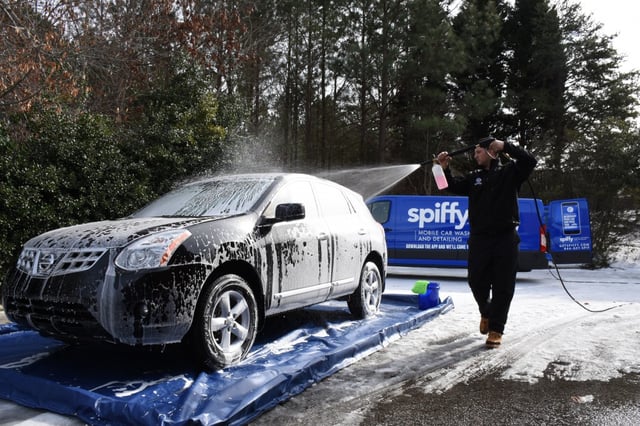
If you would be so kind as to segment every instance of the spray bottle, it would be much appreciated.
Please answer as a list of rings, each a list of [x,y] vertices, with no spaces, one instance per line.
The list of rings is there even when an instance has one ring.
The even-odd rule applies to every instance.
[[[447,179],[444,173],[444,171],[440,164],[436,163],[434,163],[432,167],[432,172],[438,188],[440,190],[447,189],[448,185]]]

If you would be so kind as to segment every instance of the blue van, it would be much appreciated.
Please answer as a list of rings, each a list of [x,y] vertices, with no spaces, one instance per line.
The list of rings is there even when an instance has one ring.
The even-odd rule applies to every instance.
[[[367,204],[373,216],[385,228],[389,266],[466,267],[469,235],[468,212],[468,198],[455,196],[420,196],[384,195],[368,199]],[[588,207],[585,199],[553,201],[546,207],[540,199],[519,198],[520,222],[518,230],[521,240],[520,247],[519,270],[524,271],[547,268],[549,263],[548,251],[552,253],[554,262],[568,264],[591,263],[592,251]]]

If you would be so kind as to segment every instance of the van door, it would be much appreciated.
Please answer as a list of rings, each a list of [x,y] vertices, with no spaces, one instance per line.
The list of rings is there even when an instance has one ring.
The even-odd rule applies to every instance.
[[[382,196],[371,199],[367,203],[374,218],[383,225],[385,231],[388,251],[388,265],[393,266],[437,266],[460,267],[466,266],[468,249],[467,242],[469,235],[467,198],[447,196]]]
[[[592,242],[589,211],[587,200],[583,198],[578,199],[558,200],[550,202],[548,206],[547,227],[550,240],[549,251],[553,261],[557,264],[587,264],[592,262]]]

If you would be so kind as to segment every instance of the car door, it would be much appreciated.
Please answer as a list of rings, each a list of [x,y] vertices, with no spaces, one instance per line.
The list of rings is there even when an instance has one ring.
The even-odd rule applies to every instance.
[[[323,182],[314,182],[314,188],[318,201],[319,212],[328,225],[331,235],[329,242],[329,254],[330,258],[332,290],[331,297],[335,297],[341,295],[350,294],[357,286],[364,256],[367,251],[363,244],[369,239],[367,230],[341,190],[337,187]]]
[[[305,218],[276,223],[271,227],[268,237],[271,255],[274,259],[272,272],[271,311],[287,310],[325,300],[330,293],[331,277],[329,246],[329,229],[324,220],[320,217],[310,184],[306,181],[296,181],[285,184],[275,195],[263,213],[264,219],[275,218],[275,210],[278,205],[294,203],[303,204],[305,211]]]

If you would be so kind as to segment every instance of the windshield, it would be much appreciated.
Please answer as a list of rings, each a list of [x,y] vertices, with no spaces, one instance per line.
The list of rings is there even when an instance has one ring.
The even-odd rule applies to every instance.
[[[273,182],[275,178],[259,177],[252,178],[242,177],[227,177],[218,179],[204,181],[186,185],[168,193],[132,215],[134,217],[181,216],[191,217],[200,216],[213,216],[242,214],[252,209]]]

